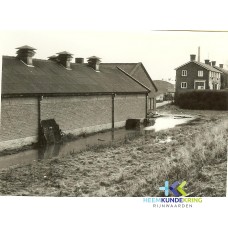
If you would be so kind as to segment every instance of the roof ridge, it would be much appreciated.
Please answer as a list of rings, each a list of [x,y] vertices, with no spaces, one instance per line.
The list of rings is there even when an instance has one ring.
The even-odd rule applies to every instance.
[[[189,61],[185,63],[180,66],[175,68],[174,70],[180,69],[179,68],[184,66],[190,63],[194,63],[201,66],[206,69],[209,70],[221,73],[222,72],[218,70],[214,68],[214,67],[201,62],[195,61]]]
[[[10,59],[19,59],[15,56],[9,56],[4,55],[1,57],[5,58]],[[51,62],[49,61],[53,62],[54,61],[43,59],[33,58],[33,60],[38,61],[36,60],[41,61],[46,61]]]
[[[2,55],[2,58],[16,58],[16,56],[14,56]]]
[[[228,70],[227,70],[223,68],[217,67],[219,66],[215,66],[213,67],[223,72],[224,73],[228,74]]]
[[[208,69],[209,70],[214,70],[214,69],[218,71],[218,70],[214,68],[214,67],[204,63],[195,61],[191,61],[194,62],[199,65],[203,66],[203,67]]]
[[[99,63],[102,65],[115,64],[122,65],[127,64],[134,65],[139,63],[126,63],[128,62],[124,63],[117,63],[115,62],[111,63],[107,63],[101,62],[103,63]],[[46,61],[51,62],[49,61],[54,62],[52,60],[37,58],[33,58],[33,60],[42,61]],[[14,58],[18,58],[16,56],[2,55],[2,57],[7,58],[13,59]],[[72,64],[76,64],[78,63],[72,62],[70,63]],[[88,64],[86,63],[79,63],[82,64]]]

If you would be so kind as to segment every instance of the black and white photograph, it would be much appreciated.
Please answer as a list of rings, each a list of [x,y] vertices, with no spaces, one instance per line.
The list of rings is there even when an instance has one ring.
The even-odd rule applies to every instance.
[[[13,55],[3,55],[2,62],[1,126],[0,189],[1,195],[31,196],[146,196],[163,196],[164,192],[158,191],[159,186],[166,180],[173,182],[180,179],[187,182],[185,189],[188,196],[201,197],[226,196],[227,131],[228,127],[227,117],[228,101],[228,58],[223,50],[228,38],[228,33],[194,32],[150,32],[146,33],[102,32],[28,32],[9,32],[9,38],[4,51]],[[45,33],[50,39],[40,39]],[[200,47],[194,43],[204,41]],[[187,45],[186,49],[179,48]]]
[[[76,4],[79,15],[74,17],[73,7],[61,14],[61,7],[55,10],[56,18],[44,7],[43,16],[41,11],[32,11],[32,6],[27,8],[20,14],[25,26],[20,26],[16,20],[9,20],[8,25],[2,25],[0,31],[0,74],[0,197],[6,206],[9,198],[9,206],[20,199],[21,204],[15,203],[17,209],[29,200],[33,206],[34,199],[46,212],[48,207],[57,209],[61,200],[75,202],[74,207],[86,216],[86,206],[91,199],[90,212],[96,210],[94,201],[104,203],[113,202],[117,211],[116,203],[120,202],[121,211],[128,207],[134,208],[133,217],[143,211],[142,218],[148,213],[165,211],[180,211],[182,216],[189,211],[202,211],[207,199],[223,202],[227,199],[228,103],[228,30],[214,26],[204,26],[179,27],[175,25],[178,16],[173,18],[173,23],[166,27],[167,22],[160,20],[160,26],[147,27],[150,9],[133,6],[132,11],[145,9],[143,21],[134,16],[131,24],[129,18],[124,19],[126,4],[110,4],[114,11],[120,10],[120,18],[116,12],[112,20],[119,23],[116,28],[110,21],[103,27],[109,11],[92,12],[100,2],[92,3],[87,9],[84,3]],[[37,27],[40,18],[44,22]],[[17,2],[18,9],[24,8]],[[141,226],[138,220],[134,225]],[[160,16],[159,12],[154,12],[156,16]],[[80,223],[79,227],[88,227]],[[73,210],[68,207],[71,215]],[[187,14],[191,16],[190,10]]]

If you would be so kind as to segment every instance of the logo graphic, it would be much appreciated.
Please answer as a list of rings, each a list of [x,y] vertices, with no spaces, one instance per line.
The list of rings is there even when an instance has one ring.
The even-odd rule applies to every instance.
[[[169,194],[169,190],[171,190],[174,195],[175,196],[177,197],[181,195],[184,196],[188,195],[187,194],[183,189],[183,188],[186,184],[188,182],[184,181],[181,184],[177,181],[175,181],[169,188],[169,181],[165,181],[165,186],[161,187],[159,187],[159,190],[161,190],[165,192],[165,196],[168,196]]]

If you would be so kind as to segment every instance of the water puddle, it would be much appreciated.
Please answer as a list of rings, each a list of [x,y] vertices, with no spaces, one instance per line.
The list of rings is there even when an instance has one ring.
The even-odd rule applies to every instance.
[[[168,129],[170,128],[174,128],[175,126],[184,124],[195,119],[195,117],[186,115],[164,115],[157,117],[154,125],[145,128],[143,129],[147,131],[150,130],[154,130],[156,132],[162,130]]]
[[[172,142],[172,139],[169,135],[167,138],[163,140],[159,140],[158,143],[163,143],[161,144],[166,143]]]
[[[99,133],[85,137],[81,137],[72,141],[61,144],[55,144],[46,146],[45,148],[33,149],[22,151],[16,154],[8,155],[0,157],[0,169],[7,168],[11,166],[20,165],[18,166],[26,165],[45,159],[49,159],[55,157],[61,157],[65,156],[71,152],[79,152],[87,149],[90,147],[94,147],[102,145],[107,145],[113,142],[123,141],[127,138],[135,137],[135,136],[140,134],[145,133],[145,136],[161,130],[172,128],[178,125],[183,124],[195,119],[195,118],[191,116],[181,115],[165,115],[155,118],[154,125],[145,128],[141,131],[134,130],[116,129],[114,132],[110,131],[102,133]],[[172,138],[167,138],[163,143],[170,142]]]

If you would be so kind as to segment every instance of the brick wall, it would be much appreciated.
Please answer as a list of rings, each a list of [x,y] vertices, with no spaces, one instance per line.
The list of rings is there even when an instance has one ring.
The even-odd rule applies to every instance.
[[[54,118],[62,131],[69,133],[79,134],[85,132],[93,132],[105,129],[110,129],[112,125],[112,95],[107,96],[98,96],[52,97],[44,97],[41,103],[41,120],[50,119]],[[37,140],[38,132],[38,98],[4,98],[2,101],[2,125],[0,135],[0,150],[4,149],[11,145],[18,145],[20,146],[28,144]],[[145,118],[145,95],[117,95],[115,98],[115,127],[124,126],[125,122],[128,118]]]
[[[202,67],[192,62],[180,68],[176,71],[176,91],[182,91],[187,90],[183,88],[181,88],[181,82],[187,82],[187,89],[193,89],[194,89],[194,80],[206,80],[206,85],[205,83],[206,88],[204,89],[209,89],[209,85],[208,81],[209,77],[209,71]],[[198,70],[203,71],[203,77],[198,77]],[[182,76],[182,70],[187,70],[187,76]]]
[[[0,142],[21,138],[24,138],[33,136],[37,136],[38,132],[38,102],[36,98],[3,98],[2,101],[2,109],[0,138]]]
[[[100,130],[104,129],[111,128],[112,114],[112,98],[109,94],[109,96],[105,96],[91,97],[92,96],[70,97],[44,98],[41,102],[41,119],[47,119],[54,118],[59,125],[61,129],[67,133],[80,133],[86,131],[90,131],[88,128],[94,127],[92,131]],[[145,118],[145,95],[116,95],[115,98],[115,122],[124,122],[129,118]],[[116,123],[115,125],[116,127],[121,126]]]
[[[129,118],[145,118],[145,110],[146,106],[145,101],[145,95],[126,95],[128,96],[121,95],[117,95],[115,98],[115,122],[124,121],[128,119]]]
[[[97,97],[93,96],[79,96],[77,97],[50,97],[44,98],[41,102],[41,119],[47,119],[54,118],[60,127],[64,131],[69,131],[75,129],[82,128],[104,124],[110,123],[111,121],[112,105],[111,101],[111,96],[101,96]]]

